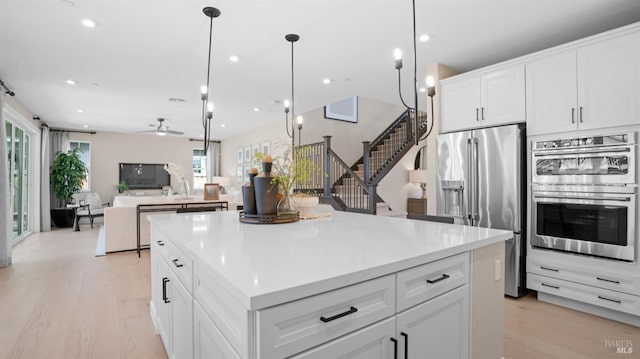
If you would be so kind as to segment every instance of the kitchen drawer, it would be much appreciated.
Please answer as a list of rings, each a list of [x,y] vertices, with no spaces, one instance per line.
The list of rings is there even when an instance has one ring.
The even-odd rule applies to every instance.
[[[169,241],[166,246],[167,247],[168,260],[169,266],[191,295],[193,295],[193,259],[184,251],[173,243]]]
[[[277,306],[258,311],[257,315],[258,335],[258,358],[278,358],[287,357],[364,327],[379,320],[392,316],[395,312],[395,275],[391,275]]]
[[[640,297],[596,287],[576,283],[555,278],[528,273],[527,278],[527,288],[550,294],[615,310],[636,315],[640,315]]]
[[[527,260],[527,272],[593,286],[603,288],[635,295],[640,295],[640,278],[635,278],[618,272],[608,271],[604,268],[598,268],[588,264],[583,267],[569,265],[564,263],[559,264],[552,262],[529,257]],[[629,272],[635,271],[634,264],[630,264]]]
[[[168,250],[168,242],[169,242],[161,233],[157,233],[154,237],[154,239],[151,244],[152,248],[152,250],[159,254],[164,260],[168,262],[169,261]]]
[[[463,253],[419,266],[397,273],[397,296],[396,300],[397,312],[400,312],[406,309],[466,284],[469,282],[469,253]]]

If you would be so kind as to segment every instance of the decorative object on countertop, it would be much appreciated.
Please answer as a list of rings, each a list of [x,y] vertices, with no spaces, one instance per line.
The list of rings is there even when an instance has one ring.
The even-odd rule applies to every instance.
[[[271,174],[272,166],[272,158],[269,154],[262,157],[263,172],[254,178],[254,184],[256,203],[256,211],[257,215],[277,215],[278,193],[278,181],[276,177]]]
[[[301,218],[306,218],[308,214],[310,214],[312,208],[319,204],[319,199],[317,196],[313,196],[305,193],[295,193],[292,197],[294,201],[299,212]]]
[[[242,186],[243,206],[245,214],[252,215],[257,214],[256,207],[255,187],[254,180],[258,173],[258,169],[251,167],[248,172],[249,180],[246,184]]]
[[[258,214],[254,215],[248,214],[244,212],[239,212],[239,218],[240,222],[244,223],[257,224],[276,224],[291,223],[299,221],[300,218],[297,212],[293,213],[270,215],[260,215]]]
[[[184,169],[179,165],[175,163],[170,162],[170,163],[165,164],[164,169],[166,171],[171,175],[175,176],[179,182],[179,194],[181,199],[189,199],[190,187],[184,176],[185,174]]]

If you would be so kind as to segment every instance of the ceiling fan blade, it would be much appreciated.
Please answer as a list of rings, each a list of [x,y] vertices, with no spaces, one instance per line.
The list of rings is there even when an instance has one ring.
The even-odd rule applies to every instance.
[[[167,128],[166,133],[178,135],[183,135],[184,133],[185,132],[177,131],[168,129]]]
[[[134,132],[137,133],[154,133],[158,131],[155,129],[152,130],[138,131]]]

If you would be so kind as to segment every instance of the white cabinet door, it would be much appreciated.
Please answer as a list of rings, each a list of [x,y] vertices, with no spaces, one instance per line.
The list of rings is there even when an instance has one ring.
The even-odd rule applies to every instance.
[[[524,64],[518,65],[494,71],[481,77],[481,99],[480,122],[483,127],[515,123],[525,122],[525,73]]]
[[[396,315],[397,336],[399,343],[399,357],[420,358],[469,358],[469,286],[465,285],[436,298]]]
[[[155,316],[154,321],[157,334],[160,335],[166,351],[170,354],[172,352],[171,343],[171,322],[170,311],[171,305],[168,299],[171,296],[169,279],[168,275],[169,271],[168,265],[160,255],[152,250],[151,258],[152,272],[152,300],[155,311]]]
[[[473,128],[481,126],[480,121],[480,76],[476,77],[449,82],[442,84],[441,88],[442,94],[442,125],[441,123],[442,132],[449,132]]]
[[[393,317],[383,321],[342,337],[326,344],[293,357],[295,359],[323,359],[330,358],[353,359],[386,359],[394,357],[394,346],[391,340],[395,332],[395,320]]]
[[[578,95],[580,115],[578,129],[592,129],[615,126],[630,125],[636,125],[640,123],[640,32],[604,41],[578,49]]]
[[[227,359],[240,359],[240,357],[233,349],[226,339],[196,301],[194,301],[194,358],[199,359],[224,358]]]
[[[193,357],[193,301],[192,297],[173,272],[169,270],[169,278],[171,286],[171,295],[169,298],[171,302],[171,308],[172,354],[172,358],[177,359],[187,359]]]
[[[573,50],[542,58],[526,65],[526,111],[527,135],[533,135],[558,132],[575,131],[577,127],[578,116],[577,101],[577,85],[576,52]]]

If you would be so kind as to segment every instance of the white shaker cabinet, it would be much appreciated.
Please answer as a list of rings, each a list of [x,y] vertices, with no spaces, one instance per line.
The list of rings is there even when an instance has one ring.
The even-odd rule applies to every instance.
[[[526,79],[527,127],[528,135],[533,135],[638,124],[640,116],[640,68],[640,33],[632,33],[552,55],[545,56],[526,64]]]
[[[525,80],[524,65],[520,64],[493,70],[479,75],[443,82],[441,86],[442,96],[442,131],[447,132],[500,125],[512,123],[525,122]]]
[[[399,357],[420,358],[425,357],[432,358],[469,358],[469,286],[465,285],[434,299],[401,313],[396,316],[397,323],[397,338],[401,343]]]

